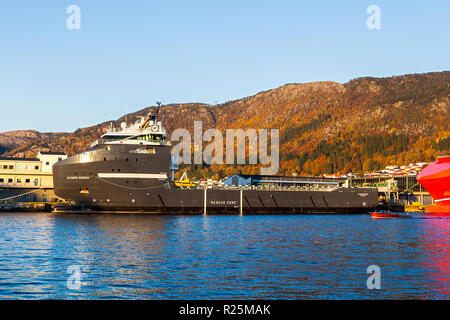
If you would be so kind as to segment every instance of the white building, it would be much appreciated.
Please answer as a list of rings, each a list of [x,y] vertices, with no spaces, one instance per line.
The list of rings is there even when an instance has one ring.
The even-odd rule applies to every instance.
[[[67,158],[67,156],[65,153],[57,152],[39,152],[37,157],[42,163],[42,172],[51,173],[52,171],[52,166],[57,162],[63,160]]]
[[[52,165],[59,161],[68,158],[65,153],[40,152],[37,158],[24,158],[0,157],[0,205],[9,203],[28,202],[56,202],[63,201],[54,194],[53,187],[53,180]]]

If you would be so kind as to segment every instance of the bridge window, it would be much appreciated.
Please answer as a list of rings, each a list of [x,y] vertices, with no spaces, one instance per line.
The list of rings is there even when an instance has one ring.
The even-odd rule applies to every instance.
[[[164,140],[164,137],[160,134],[148,134],[146,135],[142,135],[134,137],[133,140],[153,141],[160,141]]]
[[[114,136],[116,135],[111,135],[109,136],[104,136],[103,139],[112,140],[121,140],[126,139],[132,137],[131,135],[120,135]]]

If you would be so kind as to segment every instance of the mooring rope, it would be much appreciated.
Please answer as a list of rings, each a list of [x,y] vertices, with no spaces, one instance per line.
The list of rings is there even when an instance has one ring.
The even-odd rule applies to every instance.
[[[120,185],[103,179],[99,177],[95,177],[98,179],[109,184],[122,188],[126,189],[137,190],[145,190],[159,188],[164,186],[165,184],[165,183],[161,185],[148,187],[142,188],[137,188]]]
[[[0,199],[0,201],[4,201],[20,197],[26,195],[37,192],[38,191],[43,189],[45,188],[42,188],[38,189],[25,193],[10,197],[6,198]]]

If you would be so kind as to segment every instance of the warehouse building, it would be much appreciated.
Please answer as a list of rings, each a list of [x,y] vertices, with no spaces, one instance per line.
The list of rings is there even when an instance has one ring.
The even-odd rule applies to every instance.
[[[0,157],[0,203],[6,203],[29,202],[57,202],[61,200],[56,197],[53,191],[53,183],[52,166],[57,162],[67,158],[66,153],[48,152],[39,152],[36,158],[24,158]]]
[[[281,187],[286,187],[321,186],[325,187],[330,186],[341,186],[345,185],[348,179],[342,178],[326,178],[304,177],[277,176],[263,175],[250,175],[236,174],[229,177],[224,180],[224,185],[229,186],[239,186],[250,187],[254,186]]]

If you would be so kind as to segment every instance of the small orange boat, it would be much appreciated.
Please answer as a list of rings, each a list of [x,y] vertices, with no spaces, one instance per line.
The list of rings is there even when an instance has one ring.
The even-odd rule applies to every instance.
[[[401,212],[380,211],[379,211],[375,211],[377,212],[370,212],[371,217],[375,219],[386,218],[412,218],[412,217],[409,213]]]

